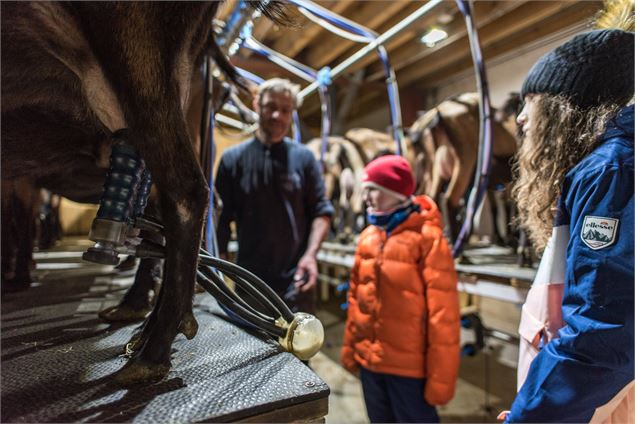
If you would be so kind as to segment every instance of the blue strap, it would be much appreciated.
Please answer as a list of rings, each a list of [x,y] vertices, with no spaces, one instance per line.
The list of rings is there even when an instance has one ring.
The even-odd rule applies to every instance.
[[[330,86],[332,83],[331,72],[331,68],[327,66],[326,66],[322,68],[317,72],[317,80],[321,87],[322,86]]]

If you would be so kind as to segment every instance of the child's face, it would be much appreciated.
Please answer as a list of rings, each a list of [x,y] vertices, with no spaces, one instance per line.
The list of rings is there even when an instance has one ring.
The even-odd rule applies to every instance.
[[[516,121],[522,130],[523,137],[531,139],[531,133],[532,129],[535,125],[535,113],[538,96],[530,94],[525,96],[523,109],[521,111],[518,115]]]
[[[398,206],[401,202],[401,200],[394,196],[386,192],[373,187],[365,187],[363,190],[363,198],[368,208],[375,212],[382,212],[391,210]]]

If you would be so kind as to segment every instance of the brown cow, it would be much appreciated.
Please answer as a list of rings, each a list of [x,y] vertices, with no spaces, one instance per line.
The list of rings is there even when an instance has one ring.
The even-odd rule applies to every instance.
[[[344,241],[349,241],[350,237],[362,228],[357,222],[357,218],[364,212],[360,186],[357,181],[361,181],[363,168],[365,164],[363,157],[357,147],[347,138],[332,135],[328,140],[326,154],[323,161],[323,169],[325,185],[325,195],[332,203],[335,209],[334,218],[332,224],[338,236]],[[317,138],[309,141],[306,145],[319,161],[322,145],[322,140]]]
[[[473,177],[477,160],[479,141],[479,93],[467,93],[445,100],[436,107],[428,111],[411,126],[409,133],[410,145],[420,152],[416,161],[423,170],[424,175],[423,184],[418,188],[418,192],[423,192],[437,201],[442,211],[452,239],[456,239],[460,225],[457,216]],[[511,176],[509,161],[517,149],[517,139],[500,122],[493,120],[492,165],[489,182],[490,186],[509,183]],[[448,184],[446,190],[441,194],[444,182]]]
[[[202,227],[209,192],[190,139],[184,114],[189,100],[190,82],[206,51],[211,48],[220,66],[228,72],[233,70],[212,42],[211,24],[220,2],[63,2],[2,2],[2,165],[3,179],[11,180],[25,176],[42,180],[45,187],[57,192],[51,185],[56,175],[60,187],[68,187],[70,182],[89,184],[93,195],[104,181],[96,177],[94,185],[88,176],[97,167],[94,153],[101,145],[108,144],[114,132],[127,128],[127,142],[135,147],[152,173],[165,230],[165,278],[156,306],[146,321],[141,334],[134,344],[135,354],[117,375],[118,382],[127,383],[160,380],[170,369],[170,346],[179,332],[191,339],[195,336],[198,326],[192,312],[192,299]]]

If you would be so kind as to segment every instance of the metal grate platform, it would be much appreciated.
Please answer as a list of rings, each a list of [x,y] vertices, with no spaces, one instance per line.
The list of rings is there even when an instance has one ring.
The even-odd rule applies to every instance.
[[[212,297],[206,294],[198,294],[195,301],[195,314],[199,324],[199,332],[195,340],[189,341],[179,335],[173,344],[172,370],[164,380],[156,384],[126,389],[117,386],[109,377],[126,363],[126,359],[118,355],[138,325],[112,326],[102,323],[96,316],[96,311],[117,301],[133,277],[110,273],[112,268],[83,264],[78,267],[52,267],[40,258],[39,270],[46,270],[43,282],[25,292],[3,296],[1,323],[2,336],[1,422],[158,422],[299,421],[319,419],[326,414],[329,390],[326,384],[292,354],[281,351],[277,344],[260,334],[245,331],[228,322]],[[68,258],[66,262],[79,264],[75,258]]]

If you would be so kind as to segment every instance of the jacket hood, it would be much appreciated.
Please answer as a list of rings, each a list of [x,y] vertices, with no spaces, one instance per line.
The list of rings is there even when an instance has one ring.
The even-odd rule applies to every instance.
[[[605,132],[603,138],[605,140],[616,137],[623,137],[633,142],[634,132],[634,115],[635,105],[628,105],[620,110],[615,117],[608,122],[606,131]]]

